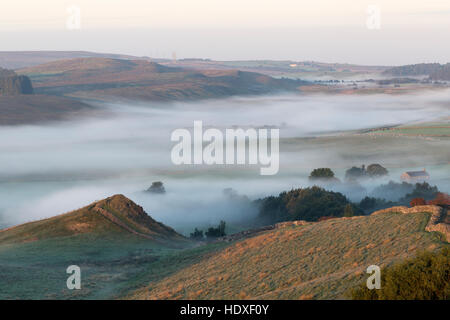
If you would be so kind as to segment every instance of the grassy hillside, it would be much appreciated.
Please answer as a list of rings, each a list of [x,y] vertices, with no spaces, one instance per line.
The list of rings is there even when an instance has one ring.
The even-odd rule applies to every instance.
[[[112,97],[128,99],[159,100],[195,99],[228,96],[236,94],[254,94],[267,93],[279,90],[296,90],[303,82],[284,79],[275,79],[268,76],[256,73],[233,70],[209,70],[199,71],[165,66],[144,60],[127,60],[104,58],[79,58],[77,59],[61,60],[19,70],[19,73],[29,76],[32,80],[37,92],[56,95],[65,95],[82,98],[108,99]]]
[[[274,230],[268,231],[249,239],[239,241],[211,256],[156,283],[152,283],[128,296],[133,299],[317,299],[349,298],[349,290],[358,286],[363,281],[366,267],[373,264],[383,267],[415,255],[418,250],[435,250],[445,245],[437,233],[429,233],[423,230],[430,217],[429,213],[404,214],[391,212],[368,216],[335,219],[303,225],[284,224]]]
[[[203,248],[189,250],[189,255],[184,254],[185,250],[195,245],[168,227],[152,219],[141,208],[125,197],[117,195],[72,212],[52,218],[25,224],[0,231],[0,295],[0,299],[24,299],[113,298],[120,292],[129,290],[135,286],[134,279],[145,273],[146,282],[171,274],[177,268],[185,266],[204,253]],[[82,274],[82,290],[69,291],[66,286],[67,275],[66,268],[74,264],[80,266]]]
[[[141,207],[122,195],[115,195],[111,197],[94,203],[81,209],[51,218],[25,224],[3,230],[0,231],[0,244],[28,242],[64,237],[72,237],[87,234],[98,237],[111,236],[135,235],[141,237],[152,240],[184,240],[184,238],[172,229],[152,219]]]

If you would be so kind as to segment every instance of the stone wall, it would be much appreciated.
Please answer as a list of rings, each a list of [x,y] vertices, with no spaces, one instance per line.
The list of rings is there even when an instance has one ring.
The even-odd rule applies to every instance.
[[[450,225],[447,223],[445,221],[448,214],[448,210],[438,206],[432,205],[423,205],[410,208],[403,206],[398,206],[376,211],[372,215],[380,214],[385,213],[393,213],[395,212],[405,214],[426,212],[431,214],[430,220],[429,220],[425,230],[429,232],[438,232],[442,233],[446,241],[450,243]]]

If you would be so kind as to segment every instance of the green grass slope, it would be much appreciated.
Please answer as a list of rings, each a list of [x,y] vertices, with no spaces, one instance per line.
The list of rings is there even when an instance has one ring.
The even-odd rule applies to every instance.
[[[133,287],[133,279],[145,272],[147,280],[159,279],[158,275],[167,275],[178,267],[191,263],[191,259],[203,251],[193,251],[188,257],[181,255],[185,250],[191,248],[194,244],[177,233],[172,229],[154,220],[145,213],[143,209],[122,195],[117,195],[92,204],[78,210],[48,219],[25,224],[0,231],[0,299],[69,299],[73,298],[88,299],[96,299],[115,298],[118,293]],[[67,267],[74,264],[80,266],[82,274],[82,290],[68,290],[66,286],[67,276],[66,271]],[[178,261],[175,266],[166,261]]]
[[[284,224],[275,229],[236,243],[158,282],[149,284],[126,297],[132,299],[339,299],[350,298],[349,290],[358,286],[365,278],[365,271],[368,266],[374,264],[383,267],[412,256],[421,250],[436,250],[446,245],[438,233],[424,231],[430,217],[430,213],[415,213],[405,214],[390,212],[376,215],[334,219],[302,225]]]

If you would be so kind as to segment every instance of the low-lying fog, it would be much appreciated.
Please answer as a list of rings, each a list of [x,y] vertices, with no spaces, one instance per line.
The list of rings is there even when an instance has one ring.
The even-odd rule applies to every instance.
[[[307,185],[309,172],[316,167],[331,167],[342,181],[346,169],[364,164],[380,163],[390,171],[390,178],[398,182],[401,172],[426,167],[435,183],[444,191],[449,191],[449,140],[412,138],[372,138],[368,136],[344,134],[338,132],[421,121],[432,121],[450,117],[447,91],[416,95],[313,96],[289,95],[245,97],[187,103],[160,104],[154,103],[133,103],[98,106],[110,110],[108,117],[32,126],[0,127],[0,226],[3,227],[51,216],[84,206],[94,201],[118,193],[123,193],[141,205],[152,217],[186,233],[195,226],[214,224],[223,219],[231,223],[255,214],[256,210],[236,201],[230,201],[222,190],[229,187],[252,199]],[[236,126],[246,128],[251,127],[274,126],[280,128],[280,171],[275,176],[259,176],[259,166],[239,166],[173,165],[170,156],[174,143],[170,141],[170,133],[177,128],[192,129],[194,120],[202,120],[205,127],[214,127],[222,130]],[[145,194],[140,192],[158,180],[163,180],[167,193],[163,195]],[[365,184],[367,191],[384,181],[372,181]],[[355,201],[360,197],[347,191],[347,195]]]

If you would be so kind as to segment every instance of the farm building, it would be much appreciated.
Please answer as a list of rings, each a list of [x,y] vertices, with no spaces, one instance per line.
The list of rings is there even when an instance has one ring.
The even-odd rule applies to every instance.
[[[412,171],[404,172],[400,177],[402,181],[409,182],[422,182],[428,180],[429,180],[430,176],[426,171],[424,168],[423,170],[419,171]]]

